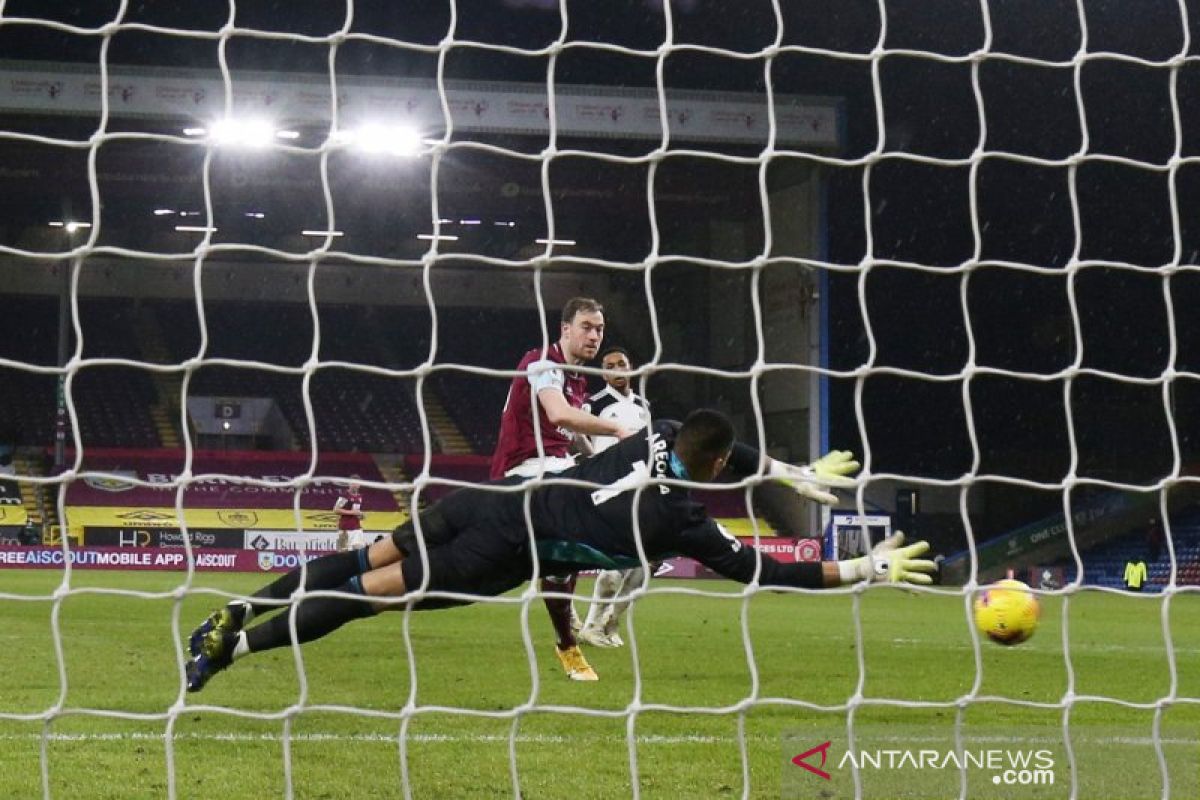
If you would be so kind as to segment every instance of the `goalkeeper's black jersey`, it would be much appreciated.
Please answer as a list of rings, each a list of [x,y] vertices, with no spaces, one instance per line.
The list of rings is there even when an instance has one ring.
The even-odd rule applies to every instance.
[[[694,501],[685,487],[649,484],[639,492],[629,487],[646,478],[676,478],[670,468],[670,456],[680,424],[669,419],[652,422],[649,436],[643,431],[630,436],[605,451],[551,477],[560,479],[571,478],[601,485],[597,489],[550,484],[534,491],[530,510],[537,539],[575,541],[607,554],[638,557],[633,521],[635,510],[646,559],[653,561],[680,555],[691,557],[724,576],[745,583],[753,580],[757,571],[762,585],[820,586],[820,564],[783,564],[763,554],[759,573],[757,552],[724,531],[708,514],[704,506]],[[752,474],[759,468],[759,451],[738,443],[729,459],[728,470],[738,476]]]

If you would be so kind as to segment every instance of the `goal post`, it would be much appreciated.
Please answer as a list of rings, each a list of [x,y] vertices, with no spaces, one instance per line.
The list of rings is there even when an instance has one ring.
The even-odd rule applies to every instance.
[[[1200,330],[1189,312],[1200,293],[1192,229],[1198,188],[1186,98],[1194,66],[1185,4],[1102,4],[1016,10],[994,4],[823,8],[816,4],[580,3],[530,1],[403,8],[360,2],[301,9],[235,0],[220,8],[0,3],[0,191],[8,213],[0,228],[0,442],[22,452],[0,505],[0,607],[16,644],[0,653],[0,760],[0,795],[335,796],[352,791],[389,796],[1040,796],[1048,784],[1073,796],[1196,796],[1200,676],[1194,668],[1200,541],[1192,505]],[[416,589],[399,611],[237,665],[198,695],[186,692],[189,633],[208,613],[336,546],[339,509],[360,504],[367,533],[381,537],[451,490],[483,482],[508,385],[523,352],[555,343],[562,302],[582,294],[606,305],[606,341],[631,349],[635,388],[663,418],[710,406],[728,413],[744,440],[792,464],[850,448],[864,464],[856,487],[808,517],[829,561],[864,555],[919,513],[919,531],[950,564],[940,585],[780,591],[713,581],[694,562],[676,561],[630,599],[623,650],[588,649],[602,680],[582,686],[563,677],[537,581],[462,611],[415,612],[415,602],[454,600]],[[989,577],[1052,574],[1034,590],[1046,611],[1031,642],[1003,650],[975,630],[971,604]],[[741,523],[737,546],[764,544],[762,558],[806,560],[813,547],[781,544],[748,504],[754,480],[702,490],[711,515]],[[1141,551],[1145,508],[1157,509],[1165,544],[1139,594],[1115,582],[1114,564]],[[55,513],[39,546],[8,530],[7,510],[37,494]],[[1116,498],[1132,499],[1099,536],[1087,527]],[[921,492],[921,507],[897,508],[899,491]],[[599,390],[605,371],[593,362],[579,370]]]

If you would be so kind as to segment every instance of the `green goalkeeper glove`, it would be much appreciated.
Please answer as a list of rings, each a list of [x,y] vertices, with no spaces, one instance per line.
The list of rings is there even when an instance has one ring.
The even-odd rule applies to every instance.
[[[839,499],[828,488],[853,488],[857,482],[849,476],[858,471],[860,464],[855,460],[851,451],[833,450],[806,466],[794,466],[772,459],[770,463],[767,475],[783,482],[792,487],[797,493],[816,502],[828,505],[835,505]]]
[[[933,582],[932,574],[938,570],[934,561],[916,558],[931,549],[926,541],[919,541],[904,547],[904,533],[897,531],[894,535],[877,544],[869,555],[838,562],[840,578],[843,584],[867,581],[893,583],[908,583],[928,585]]]

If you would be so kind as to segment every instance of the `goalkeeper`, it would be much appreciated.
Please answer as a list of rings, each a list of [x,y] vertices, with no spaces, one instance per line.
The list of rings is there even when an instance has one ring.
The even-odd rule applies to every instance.
[[[662,481],[710,482],[725,469],[742,476],[758,474],[763,463],[766,477],[789,484],[795,491],[776,492],[767,505],[797,504],[798,494],[827,504],[837,500],[828,489],[851,486],[858,465],[847,452],[835,452],[800,468],[761,456],[757,450],[734,442],[733,424],[720,412],[704,409],[692,413],[684,423],[662,420],[653,423],[647,436],[635,435],[561,473],[538,487],[518,489],[521,479],[505,479],[454,492],[367,549],[324,556],[276,580],[246,600],[236,600],[212,613],[189,637],[188,691],[199,691],[213,675],[245,655],[291,644],[289,614],[280,614],[247,628],[252,618],[289,606],[305,575],[304,591],[335,590],[347,596],[305,597],[294,612],[297,643],[321,638],[349,621],[392,608],[432,609],[464,604],[512,590],[533,577],[535,571],[565,573],[594,568],[621,568],[678,555],[690,556],[724,576],[745,583],[756,580],[763,586],[823,588],[864,581],[930,583],[935,563],[918,558],[929,549],[923,541],[904,547],[902,533],[884,541],[869,555],[851,560],[816,563],[783,563],[759,554],[721,529],[684,487]],[[533,536],[528,533],[524,493],[528,493]],[[765,509],[767,518],[781,509]]]

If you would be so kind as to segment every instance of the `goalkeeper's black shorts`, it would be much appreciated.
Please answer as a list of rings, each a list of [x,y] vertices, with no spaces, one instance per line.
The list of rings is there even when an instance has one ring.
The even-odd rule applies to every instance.
[[[527,535],[522,525],[512,524],[512,515],[503,510],[503,496],[496,493],[470,489],[453,492],[421,515],[421,531],[428,560],[428,572],[417,548],[401,546],[410,553],[400,566],[408,592],[419,590],[428,573],[427,593],[450,592],[466,596],[456,598],[432,597],[415,604],[414,608],[424,610],[472,603],[481,598],[500,595],[517,587],[530,579],[534,570]]]

